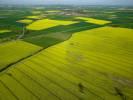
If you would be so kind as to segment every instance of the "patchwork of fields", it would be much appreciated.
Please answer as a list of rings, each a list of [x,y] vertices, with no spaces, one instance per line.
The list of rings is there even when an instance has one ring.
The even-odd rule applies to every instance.
[[[17,6],[9,7],[0,7],[0,100],[133,100],[133,58],[133,27],[132,18],[133,8],[127,7],[106,7],[102,6],[96,7],[84,7],[80,6],[76,7],[72,6],[48,6],[44,7],[42,6],[36,7],[37,6],[27,7],[15,7]]]
[[[40,31],[36,31],[29,34],[25,34],[24,39],[24,41],[32,43],[36,45],[42,46],[42,47],[46,48],[48,47],[64,41],[68,39],[72,36],[73,33],[78,32],[85,30],[91,29],[99,27],[102,27],[99,25],[92,24],[85,22],[78,22],[80,23],[76,23],[69,25],[65,25],[63,26],[61,25],[49,28],[45,30]]]
[[[108,100],[132,100],[133,98],[132,93],[133,95],[133,91],[132,82],[133,84],[132,75],[133,77],[132,69],[133,71],[132,62],[133,38],[132,29],[117,28],[107,27],[101,27],[103,28],[98,28],[90,30],[75,33],[70,39],[66,41],[50,47],[33,56],[18,63],[10,67],[5,73],[0,76],[0,96],[2,100],[13,100],[17,99],[26,100],[40,100],[38,99],[45,100],[43,99],[50,100]]]

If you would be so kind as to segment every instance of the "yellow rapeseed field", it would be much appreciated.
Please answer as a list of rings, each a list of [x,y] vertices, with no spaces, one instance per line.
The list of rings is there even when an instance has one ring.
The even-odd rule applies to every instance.
[[[17,40],[18,41],[13,41],[4,43],[0,45],[0,70],[9,64],[15,62],[20,59],[30,55],[34,53],[35,52],[36,52],[41,49],[41,47],[28,43],[23,41]]]
[[[133,71],[132,73],[133,67],[133,52],[132,54],[133,48],[133,30],[124,28],[103,27],[79,32],[72,35],[72,37],[68,40],[48,48],[31,57],[20,62],[12,66],[4,73],[0,77],[0,95],[3,100],[133,100],[133,95],[132,97],[133,91],[132,81]],[[9,48],[3,50],[10,50],[7,52],[12,52],[13,50]],[[4,56],[6,59],[12,56]],[[122,92],[123,97],[119,96]],[[122,99],[126,97],[128,99]],[[12,91],[12,93],[9,92]]]
[[[75,17],[78,19],[85,20],[87,22],[95,24],[102,25],[106,24],[111,23],[111,21],[101,20],[92,18],[82,17]]]
[[[27,29],[32,30],[41,30],[45,29],[56,26],[61,25],[67,25],[77,23],[74,21],[66,21],[58,20],[44,19],[40,19],[42,20],[38,20],[34,22],[27,26]]]

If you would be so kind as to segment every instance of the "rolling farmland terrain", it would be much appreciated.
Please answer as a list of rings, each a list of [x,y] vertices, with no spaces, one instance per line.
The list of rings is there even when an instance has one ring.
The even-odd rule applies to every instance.
[[[133,100],[133,7],[127,6],[67,6],[56,5],[50,6],[51,5],[40,6],[17,6],[0,5],[0,100]]]

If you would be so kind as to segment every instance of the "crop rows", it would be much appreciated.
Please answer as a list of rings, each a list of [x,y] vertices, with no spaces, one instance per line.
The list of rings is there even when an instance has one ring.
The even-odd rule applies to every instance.
[[[83,31],[75,34],[68,40],[59,44],[50,47],[33,56],[26,59],[12,66],[4,73],[0,77],[0,99],[5,100],[44,100],[44,99],[49,100],[107,100],[133,100],[132,92],[133,94],[132,87],[132,57],[127,54],[131,54],[131,49],[128,51],[126,51],[127,48],[121,50],[121,45],[118,46],[118,43],[108,42],[99,30],[99,35],[95,34],[92,32],[101,29],[99,28],[88,31]],[[112,41],[116,41],[116,36],[118,37],[119,34],[115,35],[111,37]],[[109,30],[114,28],[104,27],[100,30],[106,29],[104,30]],[[98,50],[100,47],[102,43],[104,48],[102,50]],[[110,51],[113,50],[116,49],[115,53]],[[115,33],[111,33],[107,35],[109,36]],[[122,38],[127,40],[128,37]],[[125,53],[122,55],[118,52]],[[107,51],[104,54],[103,51]],[[110,40],[110,38],[107,39]],[[102,37],[102,42],[101,40]]]

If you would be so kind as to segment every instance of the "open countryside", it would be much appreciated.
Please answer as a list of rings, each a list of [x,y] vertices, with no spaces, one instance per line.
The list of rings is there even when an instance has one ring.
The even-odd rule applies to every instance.
[[[3,5],[0,5],[0,100],[133,100],[133,6],[104,6],[62,5],[20,5],[22,6],[14,5],[7,6]]]

